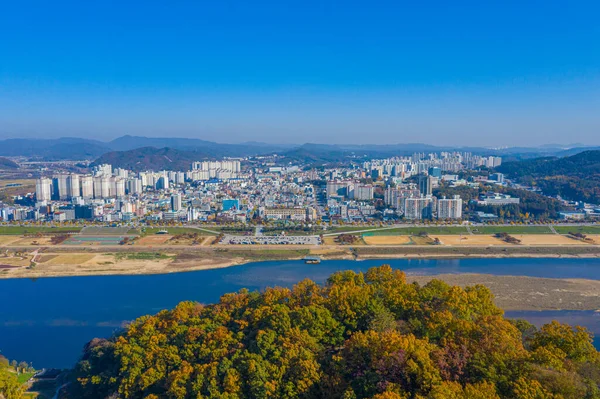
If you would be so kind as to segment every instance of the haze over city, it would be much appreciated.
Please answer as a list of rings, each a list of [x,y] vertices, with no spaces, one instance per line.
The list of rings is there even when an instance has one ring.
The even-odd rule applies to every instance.
[[[598,2],[500,3],[463,2],[459,5],[440,2],[424,5],[381,1],[366,7],[356,2],[324,4],[310,1],[292,5],[268,0],[262,2],[177,3],[144,2],[62,3],[33,2],[26,8],[17,2],[4,4],[0,16],[0,138],[80,137],[110,140],[125,134],[161,137],[190,137],[226,143],[257,141],[273,143],[422,143],[463,146],[533,146],[550,143],[600,145],[600,27],[597,23]]]

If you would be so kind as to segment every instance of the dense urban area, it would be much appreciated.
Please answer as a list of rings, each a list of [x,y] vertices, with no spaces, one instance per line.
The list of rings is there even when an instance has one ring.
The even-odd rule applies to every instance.
[[[537,222],[594,220],[600,216],[600,205],[541,195],[539,188],[520,184],[496,170],[502,165],[502,158],[495,156],[484,157],[466,152],[442,152],[347,163],[343,166],[314,168],[299,164],[274,166],[276,156],[192,162],[188,171],[150,171],[136,172],[106,164],[93,166],[87,174],[70,172],[74,167],[67,162],[40,165],[36,171],[35,189],[30,192],[6,198],[0,206],[0,222],[12,224],[79,224],[100,223],[120,225],[200,224],[279,225],[321,232],[331,225],[350,224],[421,222],[530,223]],[[16,188],[20,185],[18,181],[11,186]]]

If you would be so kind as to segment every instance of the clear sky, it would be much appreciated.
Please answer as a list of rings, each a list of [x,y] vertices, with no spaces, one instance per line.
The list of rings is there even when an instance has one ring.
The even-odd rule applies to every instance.
[[[391,143],[416,142],[439,144],[507,146],[578,142],[600,145],[600,2],[595,1],[311,1],[260,0],[250,1],[33,1],[0,1],[0,137],[45,137],[78,136],[108,140],[124,134],[193,137],[222,142],[264,141],[278,143]]]

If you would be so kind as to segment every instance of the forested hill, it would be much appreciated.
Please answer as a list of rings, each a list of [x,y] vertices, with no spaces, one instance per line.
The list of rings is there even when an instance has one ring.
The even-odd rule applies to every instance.
[[[540,158],[517,162],[507,162],[496,169],[501,172],[526,184],[539,186],[546,195],[560,195],[565,198],[575,200],[581,200],[594,203],[600,203],[600,151],[585,151],[569,157],[561,158]]]
[[[19,165],[11,160],[7,158],[3,157],[0,157],[0,169],[18,169],[19,167]]]
[[[108,340],[97,339],[89,343],[68,387],[68,398],[128,398],[132,399],[185,398],[233,398],[424,399],[568,399],[599,398],[600,358],[587,331],[554,322],[538,330],[527,322],[507,320],[495,305],[490,291],[481,285],[464,289],[435,280],[425,285],[407,284],[402,272],[384,266],[370,269],[367,273],[339,272],[331,276],[324,287],[306,279],[292,288],[269,288],[262,293],[243,291],[223,296],[219,303],[207,306],[189,302],[180,303],[175,309],[137,319],[118,337]]]
[[[528,176],[526,175],[537,176],[578,175],[587,174],[600,174],[600,151],[585,151],[572,156],[562,158],[550,157],[538,158],[515,162],[509,162],[504,164],[497,168],[500,172],[508,174],[515,177]]]
[[[190,170],[192,162],[203,159],[210,158],[210,152],[199,152],[183,151],[170,148],[163,148],[159,149],[152,147],[146,147],[125,151],[117,151],[106,153],[94,161],[91,166],[103,164],[110,164],[115,168],[123,168],[135,171],[150,171],[173,170],[186,171]]]

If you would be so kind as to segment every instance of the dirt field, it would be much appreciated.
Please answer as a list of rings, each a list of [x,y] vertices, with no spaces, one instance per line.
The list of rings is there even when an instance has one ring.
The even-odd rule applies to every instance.
[[[165,234],[163,235],[150,235],[145,237],[141,237],[135,240],[135,245],[145,246],[160,245],[165,243],[173,237],[173,236]]]
[[[562,235],[550,234],[545,235],[539,234],[541,235],[511,235],[520,240],[522,245],[589,245],[584,242],[575,240],[568,237]]]
[[[326,245],[336,245],[335,238],[335,236],[327,236],[323,238],[323,244]]]
[[[367,245],[402,245],[411,243],[411,240],[409,236],[364,236],[363,239]]]
[[[117,259],[114,254],[108,253],[89,254],[85,253],[45,253],[37,257],[39,262],[34,268],[28,268],[30,256],[23,260],[19,258],[0,258],[0,265],[21,266],[19,267],[0,270],[0,278],[23,278],[95,275],[124,275],[147,274],[157,274],[228,267],[243,263],[245,259],[231,258],[227,259],[217,258],[208,258],[193,256],[181,260],[174,256],[162,259]]]
[[[588,235],[586,236],[594,241],[594,244],[596,244],[600,245],[600,235]]]
[[[6,245],[10,245],[17,241],[18,241],[23,238],[19,236],[0,235],[0,246]]]
[[[419,245],[431,245],[433,242],[433,238],[432,238],[428,236],[410,236],[410,241],[411,239],[412,244]]]
[[[43,246],[52,245],[51,242],[51,237],[26,237],[24,238],[22,237],[16,241],[11,243],[11,245],[19,246],[20,245],[38,245]]]
[[[206,241],[206,240],[210,239],[210,241],[214,240],[214,235],[213,237],[209,237],[199,236],[191,238],[185,237],[180,237],[174,236],[171,240],[166,243],[169,245],[188,245],[186,246],[203,245]]]
[[[49,265],[80,265],[91,260],[95,258],[95,255],[91,254],[62,254],[54,257],[44,262]]]
[[[15,266],[29,266],[31,257],[29,256],[21,257],[11,256],[9,257],[0,257],[0,264],[4,265]]]
[[[504,242],[492,236],[484,235],[461,235],[463,236],[455,235],[436,235],[430,237],[437,238],[441,241],[443,245],[453,246],[466,245],[480,246],[501,245],[509,245]]]

